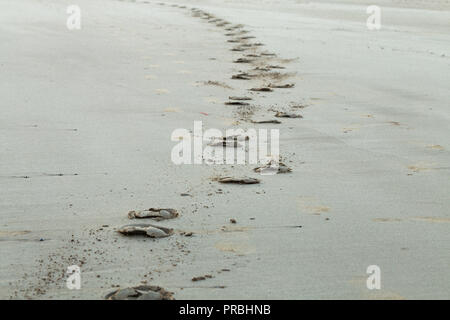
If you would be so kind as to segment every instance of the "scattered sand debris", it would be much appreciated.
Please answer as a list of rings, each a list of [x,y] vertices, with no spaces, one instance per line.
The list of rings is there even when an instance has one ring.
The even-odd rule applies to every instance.
[[[249,177],[241,178],[227,177],[223,177],[218,179],[218,182],[222,183],[239,184],[259,184],[260,182],[260,180],[255,178],[247,178]]]
[[[303,109],[309,106],[310,105],[298,103],[297,104],[293,104],[292,103],[291,108],[296,109]]]
[[[172,291],[171,293],[158,286],[153,286],[144,285],[140,286],[132,287],[121,289],[116,290],[106,295],[104,299],[111,300],[174,300]]]
[[[213,138],[212,139],[212,143],[211,141],[208,145],[214,146],[233,147],[242,147],[242,145],[237,141],[244,141],[249,140],[249,136],[247,135],[234,135],[230,136]]]
[[[179,213],[174,209],[166,209],[154,208],[150,208],[150,209],[139,211],[131,211],[127,214],[129,219],[133,219],[138,218],[136,219],[149,218],[154,219],[158,221],[166,219],[171,219],[175,218],[179,216]]]
[[[206,85],[217,86],[228,89],[232,89],[233,88],[225,83],[219,82],[220,81],[215,81],[207,80],[209,81],[204,81],[203,84]]]
[[[281,80],[292,77],[295,74],[291,73],[287,73],[273,72],[263,72],[261,73],[255,76],[255,77],[272,79],[273,80],[281,81]]]
[[[280,121],[276,119],[270,119],[266,120],[253,120],[250,122],[257,124],[281,124],[281,121]]]
[[[229,100],[244,101],[252,100],[252,98],[248,97],[241,97],[235,96],[231,96],[230,95]]]
[[[220,139],[226,141],[224,140],[231,141],[242,141],[249,140],[249,135],[243,134],[236,134],[238,135],[233,135],[220,138]]]
[[[269,87],[272,88],[292,88],[296,85],[292,83],[287,83],[289,84],[269,84]]]
[[[220,141],[215,141],[207,144],[210,146],[214,146],[231,147],[237,148],[242,146],[239,142],[231,140],[224,140]]]
[[[274,161],[276,160],[271,160],[265,165],[260,167],[254,168],[254,171],[262,174],[265,175],[280,173],[287,173],[292,171],[293,170],[284,164],[285,163]]]
[[[127,225],[120,227],[117,231],[122,234],[127,235],[146,235],[152,238],[160,238],[167,237],[173,234],[173,229],[158,226],[150,224],[135,224],[131,225]]]
[[[275,115],[275,117],[284,118],[302,118],[304,117],[298,114],[282,112],[277,112]]]
[[[252,48],[262,46],[265,44],[259,43],[241,43],[239,47],[244,48]]]
[[[209,274],[207,274],[207,275],[195,277],[191,279],[193,282],[205,280],[209,278],[212,278],[213,276]]]
[[[235,112],[240,118],[242,120],[249,120],[252,115],[254,114],[255,108],[254,106],[249,105],[247,106],[238,106],[236,111]]]
[[[250,91],[261,92],[272,92],[273,90],[271,88],[267,87],[260,87],[258,88],[253,88],[249,89]]]

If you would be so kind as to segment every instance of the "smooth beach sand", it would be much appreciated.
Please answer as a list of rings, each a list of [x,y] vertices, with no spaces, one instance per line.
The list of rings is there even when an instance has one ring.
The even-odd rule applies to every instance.
[[[152,1],[76,0],[81,10],[81,30],[66,29],[67,8],[73,1],[40,0],[2,0],[0,10],[0,299],[101,299],[112,290],[144,283],[163,287],[180,299],[450,299],[449,265],[450,261],[450,89],[450,1],[360,1],[190,0],[176,2]],[[259,128],[280,130],[280,155],[293,172],[264,177],[252,171],[255,165],[177,165],[171,162],[172,132],[178,128],[193,129],[194,121],[202,121],[204,129]],[[115,232],[118,227],[131,223],[126,213],[152,207],[178,209],[180,217],[154,223],[175,230],[168,238],[127,237]],[[246,81],[230,79],[233,75],[266,65],[280,66],[270,78],[260,76]],[[372,4],[381,6],[381,30],[368,31],[366,7]],[[218,184],[215,176],[246,176],[261,179],[261,184],[247,185]],[[367,266],[376,264],[381,270],[381,290],[367,290]],[[67,268],[73,264],[81,267],[81,290],[66,288]],[[278,118],[282,124],[253,124],[250,119],[273,119],[276,111],[300,113],[304,118]],[[251,96],[250,106],[224,105],[229,96]],[[292,84],[296,87],[263,92],[248,91],[269,84]],[[224,21],[250,32],[232,37]],[[245,51],[230,51],[233,47],[257,42],[265,44]],[[276,54],[256,57],[252,63],[233,63],[237,59],[263,53]],[[226,41],[240,36],[256,37],[235,43]],[[221,20],[203,19],[205,11]],[[200,282],[191,279],[211,274]]]

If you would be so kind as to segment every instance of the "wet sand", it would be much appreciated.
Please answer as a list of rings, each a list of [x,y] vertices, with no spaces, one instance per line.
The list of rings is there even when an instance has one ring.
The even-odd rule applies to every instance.
[[[448,1],[435,1],[430,6],[420,1],[382,1],[382,30],[367,31],[365,5],[355,1],[310,3],[306,1],[180,1],[177,6],[150,1],[78,0],[82,13],[82,30],[69,31],[66,27],[66,8],[71,2],[48,0],[38,2],[4,0],[0,5],[0,69],[0,147],[0,299],[101,299],[113,289],[145,284],[158,285],[173,293],[176,299],[449,299],[448,269],[450,258],[450,198],[449,71],[450,58],[448,26],[450,7]],[[178,128],[193,129],[194,121],[202,121],[204,128],[278,128],[280,132],[280,154],[293,172],[266,177],[253,172],[254,165],[174,165],[170,158],[172,148],[171,133]],[[128,212],[153,207],[178,209],[180,217],[155,223],[175,230],[168,238],[126,237],[116,232],[118,227],[134,222],[127,218]],[[278,76],[235,80],[231,76],[265,65],[279,65]],[[381,290],[366,289],[366,267],[377,264],[381,269]],[[215,176],[250,176],[261,180],[261,184],[247,185],[218,184]],[[67,266],[81,266],[81,290],[66,289]],[[273,118],[276,111],[300,113],[304,118],[278,118],[281,124],[253,124],[251,120]],[[251,96],[250,106],[224,105],[229,96]],[[229,36],[223,21],[241,25],[249,34]],[[294,83],[294,88],[276,88],[271,92],[248,91],[269,84]],[[270,52],[277,56],[260,56],[252,63],[233,63],[236,59]],[[258,42],[265,44],[245,51],[230,51],[234,46]],[[225,21],[203,20],[205,12]],[[255,36],[245,41],[227,42],[239,36]],[[211,274],[198,282],[191,279]],[[193,7],[203,10],[201,14],[191,11]]]

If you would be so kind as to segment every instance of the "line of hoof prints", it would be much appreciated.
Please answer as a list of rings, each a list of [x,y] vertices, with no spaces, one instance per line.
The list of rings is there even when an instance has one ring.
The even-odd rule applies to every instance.
[[[258,86],[250,86],[247,92],[272,92],[276,89],[287,89],[294,88],[295,83],[280,83],[293,75],[276,71],[286,68],[282,65],[290,61],[278,59],[276,54],[261,49],[265,44],[255,41],[256,37],[252,36],[243,24],[234,24],[198,8],[189,8],[183,5],[173,4],[167,4],[159,1],[159,5],[166,5],[176,8],[190,10],[191,16],[203,20],[209,24],[213,24],[218,28],[222,28],[225,32],[226,42],[232,45],[231,52],[242,54],[231,62],[244,66],[249,66],[248,70],[241,71],[231,76],[232,80],[258,81],[263,83]],[[106,295],[104,299],[113,300],[173,300],[173,294],[158,286],[142,286],[137,286],[114,290]],[[143,236],[155,239],[170,237],[175,233],[173,229],[150,223],[137,223],[124,225],[116,230],[124,236]],[[128,213],[128,218],[134,220],[149,219],[155,221],[171,220],[179,217],[178,210],[170,208],[150,208],[143,210],[133,210]],[[247,116],[247,120],[251,123],[269,123],[280,124],[280,120],[274,119],[252,120],[254,106],[250,103],[254,97],[243,96],[230,96],[224,104],[237,107],[237,114]],[[212,179],[221,184],[248,185],[258,185],[261,181],[255,178],[247,177],[236,177],[225,176]],[[270,162],[254,169],[255,173],[287,173],[293,171],[281,162],[275,166]],[[211,145],[219,147],[239,147],[242,145],[237,141],[247,140],[247,137],[224,137],[218,141],[212,141]],[[275,112],[275,118],[301,118],[301,115],[279,112]],[[193,234],[181,232],[181,235],[191,236]],[[261,98],[263,96],[255,96]]]

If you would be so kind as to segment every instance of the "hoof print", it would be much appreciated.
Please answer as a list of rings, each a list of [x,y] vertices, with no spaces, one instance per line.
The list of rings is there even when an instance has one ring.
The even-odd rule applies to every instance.
[[[252,100],[252,98],[248,97],[241,97],[235,96],[231,96],[230,95],[229,100],[241,101],[245,101]]]
[[[259,184],[260,182],[260,180],[255,178],[241,178],[227,177],[223,177],[218,179],[218,182],[222,183],[237,184]]]
[[[275,117],[284,118],[304,118],[301,115],[292,113],[278,112],[275,115]]]
[[[235,63],[251,63],[255,60],[243,58],[237,58],[239,59],[232,61]]]
[[[257,88],[251,88],[250,91],[261,92],[272,92],[273,90],[271,88],[267,87],[261,87]]]
[[[292,171],[292,169],[287,166],[283,163],[281,162],[277,163],[277,162],[272,160],[272,161],[263,166],[255,168],[254,171],[259,173],[263,175],[270,175],[283,173],[287,173]]]
[[[250,122],[257,124],[281,124],[281,121],[280,121],[276,119],[270,119],[266,120],[253,120]]]
[[[158,226],[150,224],[134,224],[132,225],[125,225],[118,229],[118,232],[124,235],[146,235],[151,238],[162,238],[167,237],[173,234],[173,229]]]
[[[226,105],[232,105],[247,106],[250,104],[245,102],[239,101],[230,101],[223,103]]]
[[[213,142],[212,142],[208,144],[209,146],[218,147],[231,147],[235,148],[242,147],[242,146],[239,142],[230,140],[221,140],[223,141]]]
[[[148,286],[139,286],[121,289],[116,290],[106,295],[105,298],[107,300],[174,300],[173,293],[167,291],[160,287],[156,286]]]
[[[172,219],[178,217],[179,215],[177,211],[178,210],[172,209],[171,209],[149,208],[151,209],[139,211],[131,211],[127,214],[129,219],[133,219],[137,218],[138,219],[149,218],[153,219],[157,221],[168,219]]]
[[[280,85],[274,84],[269,84],[269,87],[272,88],[292,88],[296,85],[294,84],[284,84]]]
[[[244,80],[251,80],[251,76],[249,74],[245,73],[238,73],[240,74],[233,75],[231,79]]]
[[[190,280],[194,282],[205,280],[208,279],[213,278],[213,276],[208,274],[207,275],[195,277],[194,277]]]

